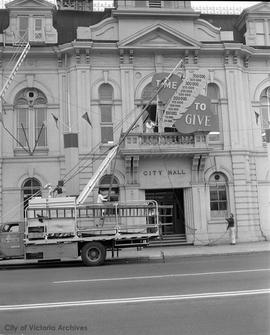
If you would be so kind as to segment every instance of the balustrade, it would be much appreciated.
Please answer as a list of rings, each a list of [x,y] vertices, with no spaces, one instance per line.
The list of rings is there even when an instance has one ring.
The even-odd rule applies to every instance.
[[[202,132],[202,133],[187,134],[187,135],[179,133],[132,133],[127,136],[124,140],[121,146],[122,150],[134,150],[137,152],[140,150],[151,150],[151,152],[156,149],[157,150],[161,150],[165,153],[167,149],[172,153],[173,151],[178,152],[182,150],[186,153],[190,149],[190,153],[194,153],[198,149],[201,153],[201,150],[210,150],[207,139],[207,134]]]
[[[58,9],[67,10],[89,11],[93,11],[93,0],[57,0],[57,5]]]
[[[177,133],[160,133],[134,134],[135,133],[128,135],[126,139],[125,140],[125,145],[129,147],[132,146],[146,146],[150,145],[153,146],[182,145],[194,146],[195,140],[195,139],[194,135],[184,135]]]

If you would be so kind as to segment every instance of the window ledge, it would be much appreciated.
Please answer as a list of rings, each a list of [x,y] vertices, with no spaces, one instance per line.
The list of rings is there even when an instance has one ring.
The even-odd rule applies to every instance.
[[[47,156],[49,152],[49,148],[48,147],[45,147],[41,148],[36,148],[33,154],[31,155],[24,150],[25,149],[19,148],[15,148],[14,151],[14,155],[17,156],[28,156],[26,155],[33,156],[42,156],[46,155]],[[26,149],[27,151],[27,148]]]
[[[117,144],[113,141],[111,142],[105,143],[101,143],[100,146],[100,148],[104,147],[107,148],[115,146]]]

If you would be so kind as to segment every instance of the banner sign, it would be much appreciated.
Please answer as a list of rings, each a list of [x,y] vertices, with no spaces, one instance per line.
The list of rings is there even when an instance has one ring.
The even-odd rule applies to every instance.
[[[164,82],[165,80],[169,75],[169,73],[158,73],[153,76],[152,81],[152,86],[155,88],[159,88],[157,87],[163,86],[163,89],[159,92],[158,97],[159,101],[161,101],[165,104],[169,103],[168,102],[175,93],[180,84],[182,80],[179,76],[175,74],[171,75],[171,76],[167,82]]]
[[[181,83],[178,87],[174,94],[169,101],[165,109],[163,117],[163,123],[164,127],[172,127],[174,124],[176,119],[179,119],[183,113],[185,113],[186,109],[192,104],[195,99],[201,92],[206,86],[206,82],[207,74],[201,71],[198,71],[193,73],[188,73],[185,79]]]
[[[188,107],[185,113],[181,114],[181,117],[175,120],[175,126],[177,130],[181,133],[188,134],[200,131],[204,132],[208,132],[216,130],[219,128],[218,121],[218,116],[213,109],[210,99],[207,96],[199,95],[191,105],[192,106]]]

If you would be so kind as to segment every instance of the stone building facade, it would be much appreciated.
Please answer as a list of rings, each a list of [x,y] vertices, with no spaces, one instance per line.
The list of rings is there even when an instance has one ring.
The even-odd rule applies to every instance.
[[[6,4],[6,9],[0,10],[0,87],[4,85],[13,67],[16,54],[20,55],[25,45],[19,42],[22,37],[30,43],[30,49],[10,85],[2,100],[0,138],[0,222],[22,220],[29,196],[46,192],[43,187],[49,183],[56,186],[59,180],[64,181],[64,194],[77,195],[97,168],[112,144],[116,144],[142,109],[147,105],[155,91],[152,81],[153,75],[169,73],[182,58],[185,73],[205,72],[207,83],[201,94],[207,97],[218,120],[216,127],[212,132],[197,131],[187,134],[179,133],[176,129],[160,128],[158,116],[164,112],[164,103],[157,98],[147,108],[150,117],[156,124],[152,133],[145,132],[145,116],[141,118],[136,126],[123,141],[116,160],[107,170],[88,201],[95,203],[98,189],[107,189],[111,183],[114,201],[135,201],[153,198],[164,204],[174,205],[170,224],[163,224],[162,236],[180,236],[192,243],[199,244],[219,239],[220,244],[227,239],[225,217],[232,211],[236,216],[238,241],[256,241],[268,238],[270,233],[269,222],[270,177],[269,172],[270,69],[270,5],[264,2],[244,10],[241,15],[204,15],[191,9],[190,1],[116,1],[114,9],[96,13],[90,10],[78,10],[57,7],[44,0],[15,0]]]

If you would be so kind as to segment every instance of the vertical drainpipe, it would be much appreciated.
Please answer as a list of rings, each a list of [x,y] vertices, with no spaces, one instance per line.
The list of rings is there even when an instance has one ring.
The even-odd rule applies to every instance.
[[[78,133],[74,133],[70,132],[64,134],[64,144],[65,166],[65,174],[68,174],[67,177],[68,180],[65,185],[65,191],[67,196],[75,196],[79,195],[79,176],[78,172],[79,164],[79,160],[78,137]]]

